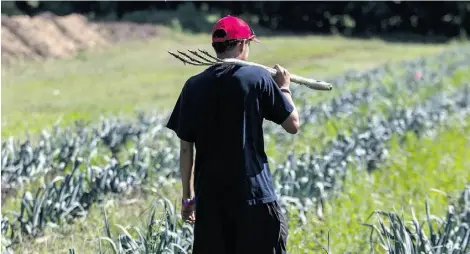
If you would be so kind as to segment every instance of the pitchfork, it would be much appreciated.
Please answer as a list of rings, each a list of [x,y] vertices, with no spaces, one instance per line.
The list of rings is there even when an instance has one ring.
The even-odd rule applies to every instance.
[[[265,69],[270,72],[273,76],[277,73],[276,69],[272,68],[259,64],[238,59],[233,58],[221,59],[213,56],[206,51],[199,48],[199,52],[192,50],[188,50],[192,55],[178,50],[178,54],[168,51],[169,54],[180,60],[185,64],[188,64],[198,66],[208,66],[218,64],[235,64],[245,66],[256,66],[261,67]],[[291,75],[291,81],[315,90],[323,90],[327,91],[332,90],[332,85],[326,82],[307,78],[292,74]]]

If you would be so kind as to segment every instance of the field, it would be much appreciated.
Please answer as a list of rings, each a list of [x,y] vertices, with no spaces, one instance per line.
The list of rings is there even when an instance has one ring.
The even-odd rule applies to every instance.
[[[470,97],[470,45],[467,41],[442,44],[389,43],[378,40],[363,40],[329,36],[269,36],[261,38],[262,44],[252,46],[250,60],[270,66],[279,63],[295,74],[332,81],[333,91],[313,91],[294,84],[292,90],[301,115],[302,126],[299,135],[291,136],[272,123],[265,122],[265,139],[276,186],[290,223],[289,253],[369,253],[373,250],[378,253],[470,253],[470,247]],[[113,31],[123,31],[123,26],[97,24],[85,25],[80,17],[73,16],[106,42],[104,47],[86,47],[63,55],[45,53],[29,54],[31,61],[15,62],[22,50],[5,51],[2,39],[2,63],[9,63],[2,71],[2,253],[113,253],[125,253],[125,248],[140,253],[185,253],[191,248],[192,228],[179,221],[180,186],[177,137],[163,126],[186,78],[203,69],[183,65],[165,51],[202,48],[211,51],[207,34],[186,34],[167,27],[146,26],[141,29],[152,35],[138,36],[124,33],[110,37]],[[47,47],[49,40],[26,43]],[[34,49],[29,52],[47,52]]]

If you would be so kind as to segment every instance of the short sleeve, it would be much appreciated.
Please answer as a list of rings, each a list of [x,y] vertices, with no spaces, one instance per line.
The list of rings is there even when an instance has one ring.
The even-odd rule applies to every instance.
[[[178,98],[174,108],[167,123],[166,127],[174,131],[180,139],[189,142],[195,142],[194,127],[193,129],[194,124],[194,120],[192,118],[193,114],[190,112],[191,108],[189,105],[189,100],[187,92],[186,85],[185,85],[182,90]]]
[[[277,124],[282,124],[290,115],[293,112],[294,108],[285,96],[269,73],[263,76],[261,87],[261,102],[263,110],[263,116],[264,118]]]

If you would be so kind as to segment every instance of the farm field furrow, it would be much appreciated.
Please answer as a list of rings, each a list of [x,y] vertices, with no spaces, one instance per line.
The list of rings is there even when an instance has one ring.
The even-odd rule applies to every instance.
[[[326,146],[318,157],[314,156],[309,159],[304,156],[297,157],[299,162],[292,169],[286,162],[275,171],[275,178],[284,203],[292,202],[302,204],[301,211],[320,200],[324,201],[332,193],[339,194],[341,186],[337,180],[346,176],[347,166],[353,165],[363,168],[368,168],[370,163],[383,162],[387,144],[393,135],[408,135],[409,130],[421,134],[438,128],[441,122],[457,115],[465,116],[469,111],[469,93],[468,84],[464,85],[467,79],[456,79],[463,84],[447,87],[451,95],[446,97],[446,91],[439,91],[435,94],[424,94],[419,99],[425,99],[425,103],[418,103],[418,99],[411,104],[395,105],[395,109],[388,111],[371,111],[363,116],[371,122],[359,121],[349,135],[338,135],[335,141]],[[122,164],[114,160],[103,167],[93,166],[90,157],[79,158],[73,155],[69,163],[72,171],[63,179],[58,178],[54,184],[49,183],[47,190],[33,197],[34,192],[26,192],[20,209],[27,211],[28,215],[24,214],[21,230],[28,234],[39,235],[49,221],[57,224],[67,217],[81,216],[103,193],[123,193],[135,186],[139,186],[146,178],[159,179],[162,183],[168,178],[174,179],[178,176],[175,137],[167,132],[168,136],[160,135],[162,127],[161,120],[140,118],[142,126],[135,129],[127,124],[117,125],[111,124],[103,127],[103,133],[111,139],[104,139],[116,155],[120,152],[113,144],[126,144],[137,136],[135,151],[123,152],[129,154],[129,159]],[[432,84],[433,75],[430,71],[427,81]],[[125,135],[131,129],[135,136]],[[155,165],[161,170],[148,170]],[[306,198],[301,202],[296,202],[295,198]],[[164,138],[154,145],[155,138]],[[91,142],[96,148],[96,140],[101,138],[95,138],[95,143]],[[416,103],[418,106],[408,109]],[[406,79],[401,83],[408,84]],[[372,169],[381,164],[375,164]]]

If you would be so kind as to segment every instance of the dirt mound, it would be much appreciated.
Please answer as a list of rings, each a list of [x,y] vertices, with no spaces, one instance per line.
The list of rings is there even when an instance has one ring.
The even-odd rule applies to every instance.
[[[117,43],[130,40],[147,39],[155,36],[159,34],[158,26],[137,24],[126,22],[98,23],[90,22],[82,15],[73,14],[66,16],[57,16],[50,13],[46,13],[35,17],[23,16],[1,16],[1,34],[2,64],[9,64],[19,59],[24,60],[38,60],[50,58],[67,58],[72,57],[81,51],[99,47],[105,47]]]
[[[108,22],[104,23],[96,23],[94,24],[97,28],[99,32],[106,35],[111,38],[112,41],[117,43],[132,40],[142,40],[149,39],[160,34],[161,31],[156,26],[148,24],[138,24],[130,22]]]

